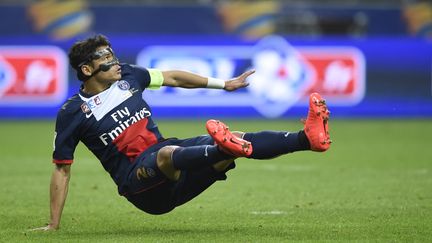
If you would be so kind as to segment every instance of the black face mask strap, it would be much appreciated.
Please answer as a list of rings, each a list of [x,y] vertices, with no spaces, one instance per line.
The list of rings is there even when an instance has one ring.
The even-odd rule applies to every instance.
[[[92,73],[89,77],[89,78],[93,76],[102,71],[105,72],[106,72],[113,66],[119,64],[119,62],[117,58],[115,56],[114,59],[111,61],[107,63],[101,64],[100,64],[99,68]]]

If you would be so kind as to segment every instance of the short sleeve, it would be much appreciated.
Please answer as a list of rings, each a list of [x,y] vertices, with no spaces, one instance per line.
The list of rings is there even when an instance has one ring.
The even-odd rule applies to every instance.
[[[54,140],[53,144],[54,148],[53,155],[53,163],[58,164],[73,164],[73,155],[79,140],[77,136],[78,132],[76,130],[76,126],[73,121],[73,120],[69,118],[64,110],[62,110],[57,114],[56,126],[54,136]]]

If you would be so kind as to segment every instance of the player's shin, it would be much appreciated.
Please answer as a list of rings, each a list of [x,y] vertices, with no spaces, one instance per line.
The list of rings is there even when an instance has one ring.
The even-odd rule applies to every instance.
[[[224,153],[218,150],[217,146],[211,145],[201,145],[203,146],[183,147],[179,147],[174,150],[172,154],[172,162],[174,167],[181,170],[188,169],[198,169],[210,166],[223,160],[232,159],[232,156]]]
[[[248,157],[256,159],[267,159],[276,157],[280,155],[310,149],[310,145],[304,131],[294,132],[287,132],[265,131],[260,132],[252,133],[245,133],[243,139],[251,142],[254,149],[252,154]]]

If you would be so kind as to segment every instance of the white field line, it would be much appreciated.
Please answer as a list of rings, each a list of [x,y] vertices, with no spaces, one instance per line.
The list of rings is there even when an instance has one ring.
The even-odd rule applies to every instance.
[[[287,212],[283,211],[274,210],[272,211],[254,211],[250,212],[250,214],[257,215],[280,215],[287,214]]]

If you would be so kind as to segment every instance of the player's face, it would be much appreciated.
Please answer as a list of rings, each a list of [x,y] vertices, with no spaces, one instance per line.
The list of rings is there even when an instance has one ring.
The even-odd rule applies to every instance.
[[[111,50],[108,46],[102,46],[98,48],[97,47],[96,53],[97,53],[101,54],[99,58],[93,60],[92,63],[95,71],[101,68],[103,69],[97,73],[94,77],[99,80],[110,82],[120,80],[121,78],[121,68],[116,58]],[[109,69],[105,71],[103,68],[104,65],[109,67]]]

